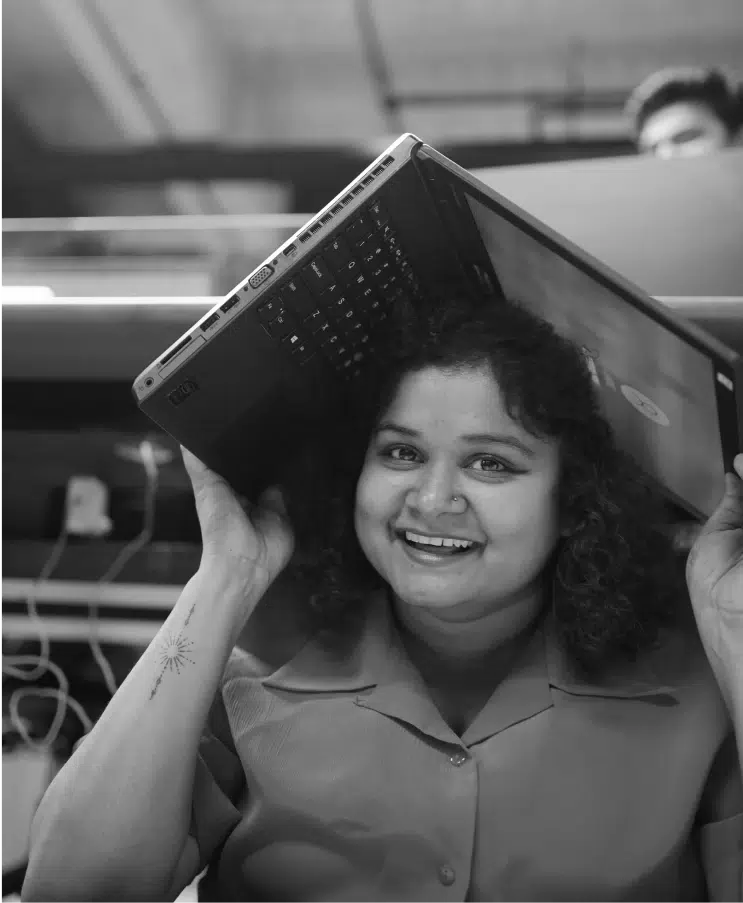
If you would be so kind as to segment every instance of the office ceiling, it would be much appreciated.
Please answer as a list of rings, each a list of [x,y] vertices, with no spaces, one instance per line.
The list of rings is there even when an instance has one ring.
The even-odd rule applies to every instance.
[[[182,147],[207,144],[222,149],[351,147],[371,156],[392,136],[409,129],[430,142],[527,142],[547,138],[621,138],[627,135],[620,108],[627,91],[649,72],[669,64],[714,64],[743,77],[743,2],[737,0],[366,0],[3,0],[3,76],[6,195],[11,206],[40,216],[54,193],[31,201],[18,185],[28,178],[28,154],[79,150],[133,153],[152,146]],[[280,209],[286,204],[280,193],[256,185],[260,172],[252,181],[211,181],[209,188],[172,182],[153,188],[81,188],[72,199],[78,212],[224,212]],[[16,160],[18,177],[7,185]]]

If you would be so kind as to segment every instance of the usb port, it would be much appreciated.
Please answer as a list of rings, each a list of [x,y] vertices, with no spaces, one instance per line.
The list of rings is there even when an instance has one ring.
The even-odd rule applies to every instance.
[[[296,244],[292,244],[285,248],[283,252],[284,256],[289,256],[295,253],[296,249]]]
[[[227,312],[237,304],[241,300],[239,296],[235,294],[228,299],[220,308],[223,312]]]
[[[215,312],[201,324],[201,329],[204,333],[215,324],[219,319],[219,314]]]

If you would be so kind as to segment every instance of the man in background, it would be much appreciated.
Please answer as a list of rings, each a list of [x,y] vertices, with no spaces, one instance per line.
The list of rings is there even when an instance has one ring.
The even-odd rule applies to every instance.
[[[739,143],[743,117],[743,86],[731,84],[719,70],[692,67],[681,67],[660,70],[650,75],[631,93],[625,109],[632,122],[637,149],[641,153],[650,153],[663,158],[706,154]]]

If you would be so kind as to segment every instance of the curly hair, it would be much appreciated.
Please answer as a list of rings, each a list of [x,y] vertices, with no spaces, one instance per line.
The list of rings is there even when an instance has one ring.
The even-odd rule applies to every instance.
[[[631,119],[636,136],[640,134],[647,119],[657,111],[678,102],[684,101],[701,103],[710,108],[725,126],[730,137],[734,136],[743,121],[743,99],[740,85],[731,85],[719,70],[693,67],[674,67],[654,72],[636,87],[625,104],[625,113]]]
[[[487,365],[501,391],[508,414],[534,436],[558,442],[561,467],[557,512],[562,533],[544,573],[546,605],[551,605],[559,639],[578,672],[595,676],[612,664],[634,660],[642,652],[658,645],[662,629],[677,624],[686,593],[682,568],[663,523],[668,513],[634,463],[617,448],[611,429],[602,415],[587,362],[580,349],[556,333],[553,327],[517,303],[498,300],[486,303],[455,297],[417,314],[411,307],[399,314],[365,379],[356,386],[344,420],[310,444],[302,465],[296,467],[289,491],[289,512],[296,530],[299,550],[293,569],[310,593],[315,608],[332,624],[360,608],[371,591],[385,585],[362,552],[355,533],[353,515],[355,489],[373,429],[390,404],[404,376],[431,367],[447,370]]]

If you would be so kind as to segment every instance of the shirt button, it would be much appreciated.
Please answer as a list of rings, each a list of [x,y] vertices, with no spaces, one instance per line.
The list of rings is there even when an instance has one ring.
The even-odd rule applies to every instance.
[[[460,751],[455,753],[450,756],[450,763],[458,767],[462,765],[467,761],[469,757],[466,753]]]
[[[456,877],[455,872],[449,865],[440,866],[439,873],[439,879],[442,884],[446,886],[451,886],[454,882]]]

